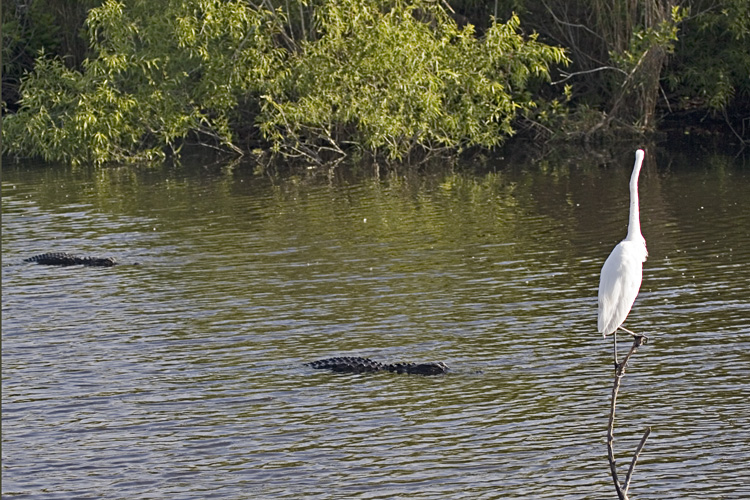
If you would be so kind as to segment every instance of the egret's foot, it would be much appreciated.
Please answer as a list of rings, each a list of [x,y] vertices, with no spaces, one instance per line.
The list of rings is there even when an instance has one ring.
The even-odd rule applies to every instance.
[[[643,334],[638,334],[627,329],[621,326],[617,328],[631,335],[634,339],[639,339],[637,338],[643,339],[641,343],[638,345],[645,344],[646,344],[649,339],[649,337]]]

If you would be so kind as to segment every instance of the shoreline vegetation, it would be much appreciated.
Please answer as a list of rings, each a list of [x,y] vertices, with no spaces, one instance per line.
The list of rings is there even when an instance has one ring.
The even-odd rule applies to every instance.
[[[539,142],[603,142],[668,133],[722,136],[741,147],[750,141],[750,9],[747,0],[646,0],[637,2],[590,0],[534,2],[527,0],[480,2],[476,0],[141,0],[23,1],[3,2],[2,154],[8,157],[33,157],[72,164],[161,162],[197,145],[237,157],[284,157],[318,165],[360,157],[407,163],[435,156],[497,149],[512,137]]]

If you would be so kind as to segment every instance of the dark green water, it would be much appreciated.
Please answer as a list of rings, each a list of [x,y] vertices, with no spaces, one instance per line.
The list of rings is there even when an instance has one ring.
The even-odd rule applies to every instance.
[[[611,344],[596,333],[596,292],[600,267],[615,244],[625,236],[632,152],[610,162],[549,160],[536,164],[513,162],[456,173],[357,178],[343,175],[254,176],[250,168],[194,165],[156,170],[132,168],[91,169],[5,164],[3,169],[2,414],[2,496],[10,498],[196,498],[383,499],[614,498],[606,455],[605,438],[612,377]],[[649,250],[641,293],[625,325],[652,338],[634,357],[620,393],[615,449],[624,468],[647,424],[654,429],[636,468],[630,498],[742,498],[750,496],[746,473],[750,459],[750,168],[731,156],[649,150],[640,183],[642,228]],[[385,361],[445,361],[453,370],[445,377],[333,374],[303,367],[302,362],[335,355],[362,355]],[[105,269],[48,267],[22,263],[23,258],[46,251],[68,251],[142,263]]]

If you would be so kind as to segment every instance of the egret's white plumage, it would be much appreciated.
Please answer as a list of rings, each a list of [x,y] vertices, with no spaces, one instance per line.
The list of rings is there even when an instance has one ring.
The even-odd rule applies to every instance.
[[[630,211],[628,231],[626,238],[619,243],[613,250],[602,267],[598,296],[598,331],[605,336],[615,333],[621,326],[627,317],[638,294],[642,280],[642,265],[648,255],[645,240],[641,233],[639,215],[638,180],[644,157],[644,151],[639,149],[636,153],[635,165],[630,180]]]

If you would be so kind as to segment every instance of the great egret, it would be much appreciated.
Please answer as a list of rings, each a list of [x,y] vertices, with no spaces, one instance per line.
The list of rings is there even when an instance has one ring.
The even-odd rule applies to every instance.
[[[626,238],[615,247],[605,262],[601,270],[600,282],[598,294],[598,331],[604,335],[614,334],[614,351],[615,365],[617,366],[617,355],[616,334],[617,330],[621,329],[635,336],[633,332],[622,327],[623,323],[628,315],[637,296],[642,282],[642,264],[646,261],[648,253],[645,240],[641,233],[639,215],[638,179],[644,157],[644,150],[638,149],[635,155],[635,162],[629,185],[630,191],[630,207],[628,231]]]

